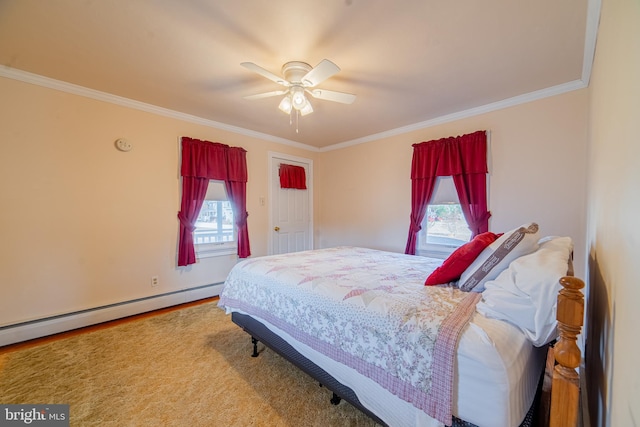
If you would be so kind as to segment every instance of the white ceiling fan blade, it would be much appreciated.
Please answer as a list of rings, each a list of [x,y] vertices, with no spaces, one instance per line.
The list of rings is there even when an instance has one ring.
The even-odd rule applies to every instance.
[[[244,62],[239,64],[249,70],[261,75],[266,78],[275,82],[282,85],[287,86],[288,82],[282,77],[278,76],[263,68],[253,63],[249,62]]]
[[[315,98],[319,99],[332,101],[346,104],[350,104],[354,102],[357,96],[352,94],[341,92],[332,91],[321,89],[312,89],[306,91],[309,93]]]
[[[317,66],[312,69],[303,77],[301,81],[305,87],[312,87],[317,85],[339,72],[340,68],[332,62],[324,58]]]
[[[288,90],[280,90],[278,91],[274,91],[263,93],[252,95],[244,96],[243,98],[248,100],[252,100],[265,98],[275,96],[287,94]]]

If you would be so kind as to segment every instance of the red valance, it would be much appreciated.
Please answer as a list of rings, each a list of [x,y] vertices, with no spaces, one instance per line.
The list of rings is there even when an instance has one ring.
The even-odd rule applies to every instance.
[[[280,164],[279,170],[280,184],[281,188],[303,189],[307,189],[306,182],[306,175],[304,167],[286,164]]]
[[[488,173],[486,157],[487,149],[485,131],[478,131],[464,136],[451,137],[414,144],[414,154],[411,175],[411,179],[421,179],[436,176],[449,176],[478,173],[484,174]]]
[[[227,145],[215,142],[204,141],[182,136],[182,153],[181,176],[186,176],[228,181],[247,182],[246,155],[246,150],[240,147],[231,147]]]

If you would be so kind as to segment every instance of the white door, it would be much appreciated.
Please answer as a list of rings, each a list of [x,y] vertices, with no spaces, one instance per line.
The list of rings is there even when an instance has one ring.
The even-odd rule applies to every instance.
[[[312,189],[312,160],[270,153],[270,194],[269,203],[271,211],[270,221],[271,225],[270,236],[270,254],[278,254],[308,250],[313,248],[312,235],[313,226],[311,213]],[[289,164],[304,167],[307,180],[307,190],[280,188],[279,173],[279,167],[281,163]]]

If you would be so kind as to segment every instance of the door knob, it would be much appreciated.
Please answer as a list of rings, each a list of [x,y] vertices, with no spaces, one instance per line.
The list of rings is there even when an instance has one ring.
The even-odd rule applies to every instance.
[[[280,227],[276,226],[275,228],[274,226],[274,231],[278,232],[280,229]]]

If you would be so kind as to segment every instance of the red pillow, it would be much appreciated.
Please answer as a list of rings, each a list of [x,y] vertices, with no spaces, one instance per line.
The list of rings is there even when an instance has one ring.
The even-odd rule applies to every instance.
[[[425,281],[425,285],[429,286],[448,283],[459,279],[461,275],[473,262],[482,251],[493,242],[499,238],[501,234],[495,234],[491,232],[486,232],[476,236],[470,242],[463,245],[457,249],[444,261],[442,265],[434,270]]]

